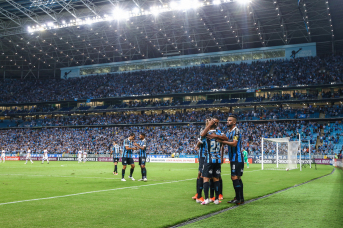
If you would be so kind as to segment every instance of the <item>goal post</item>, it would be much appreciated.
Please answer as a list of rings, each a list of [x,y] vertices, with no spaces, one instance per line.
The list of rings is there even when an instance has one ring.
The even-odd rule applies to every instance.
[[[261,170],[284,170],[288,168],[289,170],[298,168],[298,161],[299,145],[299,141],[290,141],[290,138],[262,138],[261,147]]]

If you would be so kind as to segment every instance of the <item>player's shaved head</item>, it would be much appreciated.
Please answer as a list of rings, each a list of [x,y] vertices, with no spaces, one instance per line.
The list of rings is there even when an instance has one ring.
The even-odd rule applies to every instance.
[[[233,114],[230,114],[227,120],[227,125],[229,128],[233,128],[236,124],[237,120],[237,116]]]

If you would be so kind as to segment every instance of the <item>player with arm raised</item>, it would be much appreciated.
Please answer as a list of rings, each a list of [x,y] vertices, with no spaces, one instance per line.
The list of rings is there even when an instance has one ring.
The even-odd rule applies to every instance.
[[[129,165],[131,165],[130,174],[129,178],[134,181],[135,180],[132,176],[135,167],[133,157],[133,150],[137,150],[137,148],[133,146],[133,141],[135,137],[135,134],[131,132],[128,138],[124,140],[123,146],[122,163],[123,167],[122,172],[122,177],[121,181],[126,181],[124,177],[125,175],[126,166]]]
[[[146,155],[147,142],[145,138],[145,134],[143,133],[141,133],[139,137],[140,141],[139,144],[135,143],[134,144],[139,150],[139,164],[141,168],[142,179],[137,180],[139,181],[147,181],[147,175],[146,168],[145,168],[147,153]]]
[[[203,205],[210,204],[211,200],[208,195],[209,193],[209,187],[210,183],[209,182],[211,178],[213,178],[215,193],[215,199],[214,203],[219,205],[219,181],[221,174],[221,146],[220,142],[215,138],[217,137],[226,141],[227,137],[220,132],[217,128],[219,124],[219,118],[213,117],[206,128],[201,132],[201,137],[206,139],[206,155],[203,172],[205,201],[201,203]],[[207,137],[211,135],[216,135],[216,137]]]
[[[6,159],[5,154],[5,150],[2,150],[1,156],[1,160],[4,164],[5,162],[5,157]]]
[[[41,164],[45,163],[44,162],[44,160],[47,160],[47,162],[49,165],[48,152],[46,148],[43,152],[44,152],[42,159],[42,163]]]
[[[120,153],[120,148],[119,144],[116,144],[118,143],[114,141],[113,143],[113,147],[112,149],[114,166],[114,170],[113,174],[116,175],[118,175],[117,167],[118,161],[119,163]]]
[[[237,115],[232,114],[228,117],[227,124],[229,130],[227,134],[228,140],[221,142],[225,145],[228,145],[229,156],[231,172],[231,177],[235,191],[236,197],[232,200],[227,203],[234,203],[237,205],[244,204],[243,187],[243,183],[241,179],[244,169],[244,159],[242,151],[241,153],[242,146],[241,131],[236,127]]]

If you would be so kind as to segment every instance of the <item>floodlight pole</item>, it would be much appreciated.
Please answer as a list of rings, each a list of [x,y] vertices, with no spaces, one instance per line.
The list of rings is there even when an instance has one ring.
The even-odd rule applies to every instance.
[[[263,145],[264,141],[262,136],[262,141],[261,146],[262,144],[262,151],[261,149],[262,153],[262,160],[261,158],[262,169],[262,171],[264,167],[263,166]]]
[[[277,169],[278,167],[278,163],[279,165],[278,158],[278,147],[279,143],[277,141],[276,146],[276,153],[277,165]]]

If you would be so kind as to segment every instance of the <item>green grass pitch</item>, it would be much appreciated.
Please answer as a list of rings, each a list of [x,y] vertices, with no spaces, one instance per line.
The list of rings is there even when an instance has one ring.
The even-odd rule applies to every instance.
[[[128,180],[129,169],[126,170],[126,182],[120,182],[121,175],[113,176],[113,163],[89,162],[82,164],[75,162],[52,162],[43,165],[38,162],[24,165],[25,161],[7,161],[0,165],[0,183],[1,187],[0,208],[0,219],[1,227],[143,227],[166,227],[231,206],[224,202],[235,197],[230,176],[229,165],[224,164],[222,169],[224,190],[224,201],[219,205],[212,204],[204,206],[197,204],[191,198],[195,193],[195,187],[198,164],[167,164],[147,163],[148,183]],[[332,166],[318,166],[318,170],[306,168],[302,172],[298,170],[284,171],[260,171],[260,165],[250,165],[250,169],[246,169],[243,177],[245,198],[247,200],[268,194],[312,179],[332,172]],[[287,205],[292,211],[295,203],[281,198],[279,204]],[[133,177],[140,179],[140,170],[137,165]],[[118,165],[119,175],[122,166]]]

